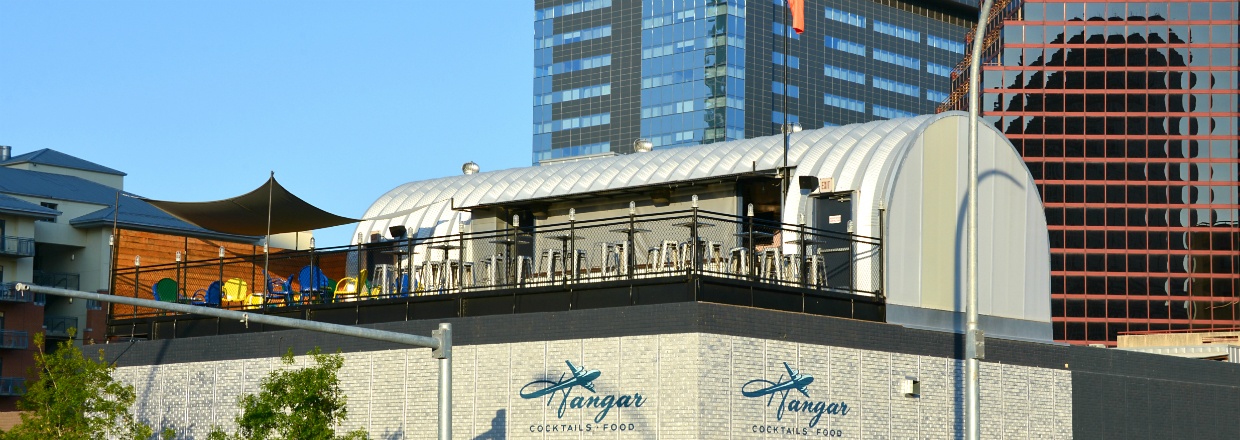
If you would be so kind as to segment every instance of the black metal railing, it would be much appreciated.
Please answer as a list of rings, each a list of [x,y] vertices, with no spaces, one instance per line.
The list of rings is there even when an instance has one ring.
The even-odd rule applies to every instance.
[[[78,317],[64,316],[48,315],[44,317],[44,328],[46,337],[65,338],[70,337],[69,328],[78,328]]]
[[[0,396],[19,396],[24,395],[26,391],[25,386],[25,378],[17,377],[0,377]]]
[[[667,276],[708,276],[839,293],[881,296],[880,239],[694,209],[681,211],[535,225],[510,226],[494,230],[412,238],[313,251],[271,253],[269,262],[256,255],[118,269],[116,294],[150,299],[156,296],[157,284],[165,290],[164,299],[185,302],[211,303],[211,284],[222,285],[219,306],[231,308],[296,305],[540,286],[568,286],[586,283],[619,282]],[[112,312],[114,318],[147,316],[163,312],[114,304]],[[266,282],[264,267],[274,275]]]
[[[10,236],[0,236],[0,255],[6,255],[22,257],[30,257],[34,256],[35,250],[35,242],[33,238],[26,238]]]
[[[0,330],[0,348],[7,349],[24,349],[28,348],[30,338],[26,331],[12,330]]]
[[[41,286],[52,287],[73,290],[79,290],[80,282],[80,275],[75,273],[49,272],[36,270],[33,275],[33,284]]]
[[[29,291],[18,291],[15,287],[17,283],[15,282],[11,282],[9,283],[0,283],[0,301],[11,302],[20,302],[25,303],[32,302],[34,297]]]

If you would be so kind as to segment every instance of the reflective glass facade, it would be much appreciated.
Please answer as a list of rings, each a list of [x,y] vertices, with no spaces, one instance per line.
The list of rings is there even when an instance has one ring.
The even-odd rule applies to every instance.
[[[950,70],[964,54],[963,38],[977,12],[964,1],[905,2],[886,0],[806,0],[806,31],[785,41],[786,5],[779,0],[536,0],[533,159],[534,164],[592,155],[630,153],[634,139],[647,138],[659,149],[776,134],[784,118],[814,128],[932,112],[950,87]]]
[[[1237,1],[1052,3],[1029,0],[1009,10],[1000,30],[1002,44],[986,51],[981,108],[989,122],[1005,133],[1025,158],[1042,194],[1050,230],[1054,339],[1071,343],[1114,343],[1119,333],[1240,327],[1237,303],[1240,298],[1240,181],[1238,177],[1238,40]]]

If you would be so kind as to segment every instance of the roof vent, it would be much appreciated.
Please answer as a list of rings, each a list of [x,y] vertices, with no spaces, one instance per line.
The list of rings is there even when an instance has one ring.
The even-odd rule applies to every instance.
[[[6,146],[0,145],[0,161],[8,161],[11,157],[11,146]]]
[[[462,171],[464,175],[469,175],[477,173],[480,169],[479,165],[472,161],[465,163],[462,167]]]

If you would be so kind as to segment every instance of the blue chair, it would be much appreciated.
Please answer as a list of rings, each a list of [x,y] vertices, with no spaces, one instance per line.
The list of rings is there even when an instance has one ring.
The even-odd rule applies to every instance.
[[[264,271],[266,279],[266,292],[264,292],[265,298],[269,306],[274,301],[280,301],[287,305],[292,305],[292,295],[289,281],[279,277],[268,274]]]
[[[417,280],[411,280],[410,274],[406,273],[398,277],[397,283],[396,296],[408,296],[417,289]]]
[[[334,286],[332,281],[322,272],[321,268],[314,266],[305,266],[294,276],[289,277],[290,287],[295,280],[298,284],[302,302],[305,302],[309,298],[317,297],[325,302],[329,302]]]
[[[191,304],[199,306],[217,307],[221,307],[222,289],[222,283],[219,281],[214,281],[205,289],[198,289],[191,298]]]

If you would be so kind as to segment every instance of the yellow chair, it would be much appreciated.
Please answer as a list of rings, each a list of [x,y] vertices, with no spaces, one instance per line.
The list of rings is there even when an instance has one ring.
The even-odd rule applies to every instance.
[[[343,278],[337,283],[334,291],[335,295],[336,301],[341,301],[348,302],[355,301],[359,295],[359,292],[366,292],[365,284],[366,282],[367,272],[364,268],[356,278],[350,277]]]
[[[240,278],[232,278],[223,284],[222,290],[223,296],[223,302],[227,305],[253,305],[253,299],[248,290],[248,284]]]

